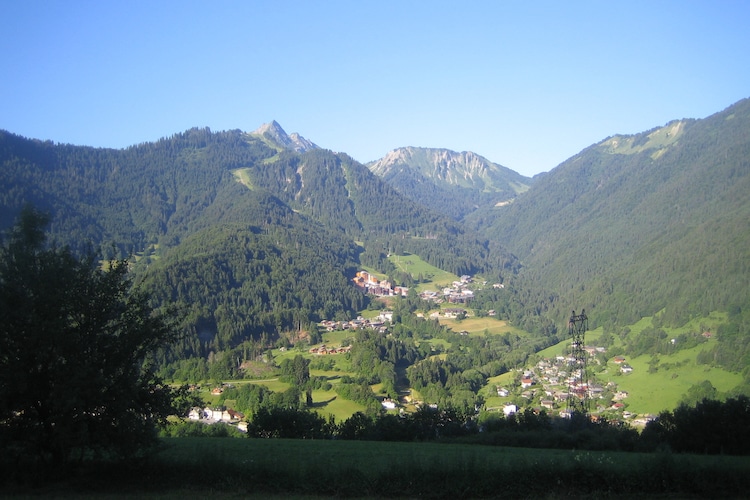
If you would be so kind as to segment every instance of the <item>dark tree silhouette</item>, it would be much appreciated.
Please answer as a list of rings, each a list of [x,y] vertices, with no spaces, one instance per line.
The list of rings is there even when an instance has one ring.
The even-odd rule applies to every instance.
[[[175,339],[176,331],[171,327],[170,314],[156,314],[149,305],[147,296],[132,288],[127,276],[127,262],[119,260],[103,266],[93,251],[77,258],[68,247],[47,246],[44,229],[50,217],[26,207],[0,249],[0,446],[6,455],[62,463],[86,456],[128,456],[142,451],[156,442],[156,429],[174,409],[173,400],[176,392],[160,382],[145,362],[151,352]]]

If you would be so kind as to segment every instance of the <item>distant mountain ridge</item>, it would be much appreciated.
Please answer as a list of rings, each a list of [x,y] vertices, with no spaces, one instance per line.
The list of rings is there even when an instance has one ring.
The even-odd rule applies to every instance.
[[[380,160],[367,164],[368,168],[404,195],[417,201],[433,209],[459,219],[483,205],[501,203],[512,199],[518,194],[526,191],[534,181],[502,165],[496,164],[473,152],[457,152],[446,149],[431,148],[405,147],[393,150]]]

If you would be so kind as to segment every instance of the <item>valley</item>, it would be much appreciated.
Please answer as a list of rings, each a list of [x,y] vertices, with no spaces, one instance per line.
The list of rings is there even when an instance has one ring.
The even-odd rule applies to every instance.
[[[225,383],[262,386],[240,410],[248,415],[274,405],[289,405],[345,420],[359,412],[379,414],[384,400],[397,402],[389,412],[417,412],[416,404],[454,409],[466,417],[511,405],[558,414],[563,407],[564,367],[556,364],[569,346],[565,326],[570,310],[586,308],[590,322],[590,356],[592,413],[631,421],[707,397],[723,398],[750,393],[750,266],[750,139],[750,101],[744,100],[703,120],[679,120],[638,134],[609,137],[585,149],[545,174],[528,179],[475,153],[412,147],[395,150],[380,161],[364,165],[344,153],[326,150],[274,122],[249,133],[198,128],[120,150],[60,144],[0,132],[0,228],[7,230],[28,203],[51,214],[50,240],[77,253],[95,247],[104,261],[128,258],[134,284],[150,296],[157,307],[178,309],[180,338],[151,359],[163,379],[213,389]],[[209,396],[206,401],[223,405],[226,398]],[[533,386],[521,387],[523,378],[537,379]]]

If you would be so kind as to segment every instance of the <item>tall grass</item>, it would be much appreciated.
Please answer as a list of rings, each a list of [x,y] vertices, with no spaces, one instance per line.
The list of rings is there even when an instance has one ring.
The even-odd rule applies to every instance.
[[[459,444],[340,441],[175,438],[164,440],[164,450],[147,460],[122,464],[92,463],[67,478],[34,487],[30,480],[6,483],[6,493],[60,496],[177,496],[207,494],[226,496],[310,495],[348,497],[507,498],[555,498],[573,496],[737,497],[750,488],[750,460],[746,457],[711,457],[684,455],[536,450]]]

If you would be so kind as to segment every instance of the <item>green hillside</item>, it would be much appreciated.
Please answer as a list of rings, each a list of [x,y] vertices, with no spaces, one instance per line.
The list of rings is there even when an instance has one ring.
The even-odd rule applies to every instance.
[[[585,308],[596,325],[628,324],[662,310],[666,324],[679,325],[711,311],[750,306],[750,180],[750,100],[745,100],[704,120],[681,120],[638,135],[611,137],[582,151],[544,176],[512,204],[483,211],[472,220],[488,237],[497,239],[519,257],[525,267],[524,277],[557,296],[557,318],[562,321],[571,309]]]

